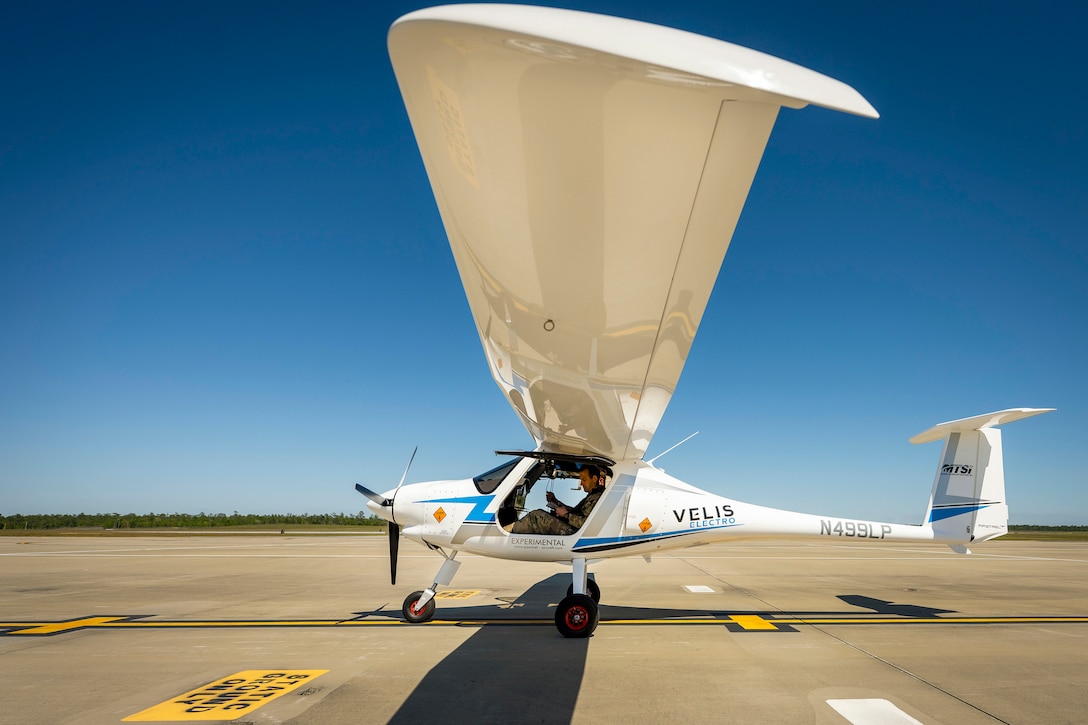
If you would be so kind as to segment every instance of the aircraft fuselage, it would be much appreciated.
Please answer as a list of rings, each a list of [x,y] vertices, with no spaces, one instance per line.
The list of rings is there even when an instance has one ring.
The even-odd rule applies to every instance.
[[[503,528],[520,487],[524,486],[536,461],[526,457],[517,462],[493,490],[485,493],[474,479],[410,484],[384,495],[395,499],[392,513],[404,536],[434,547],[501,558],[534,561],[569,561],[575,558],[599,559],[651,553],[730,539],[823,537],[848,541],[934,541],[932,527],[810,515],[744,503],[693,487],[642,461],[618,462],[604,494],[580,530],[567,536],[511,533]],[[371,502],[367,505],[381,515],[381,506]],[[584,493],[570,496],[572,505]]]

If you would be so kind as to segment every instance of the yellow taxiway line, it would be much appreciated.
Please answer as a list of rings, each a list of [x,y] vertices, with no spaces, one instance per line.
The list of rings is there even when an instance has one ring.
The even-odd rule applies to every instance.
[[[980,625],[1079,624],[1088,623],[1088,616],[920,617],[863,617],[853,616],[808,618],[785,615],[769,616],[750,614],[723,614],[700,617],[619,619],[602,618],[599,626],[726,626],[733,631],[791,631],[794,627],[856,625]],[[232,620],[148,620],[145,615],[130,616],[100,615],[61,621],[18,621],[0,622],[0,636],[45,636],[80,630],[200,629],[255,628],[303,628],[416,626],[399,619],[388,618],[358,619]],[[428,621],[425,626],[506,626],[553,625],[552,619],[439,619]]]

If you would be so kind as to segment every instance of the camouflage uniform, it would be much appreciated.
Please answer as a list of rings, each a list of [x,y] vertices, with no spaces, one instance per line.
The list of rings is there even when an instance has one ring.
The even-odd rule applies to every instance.
[[[581,527],[604,492],[605,488],[603,485],[594,489],[576,506],[568,508],[568,514],[566,519],[562,519],[542,509],[533,510],[523,518],[515,523],[510,530],[513,533],[532,534],[569,535],[574,533]]]

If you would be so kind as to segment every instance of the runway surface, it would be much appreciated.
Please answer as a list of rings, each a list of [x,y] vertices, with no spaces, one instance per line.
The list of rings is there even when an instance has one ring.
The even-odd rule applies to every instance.
[[[1088,543],[992,542],[963,557],[939,546],[751,543],[705,546],[653,557],[605,561],[591,568],[602,590],[601,625],[589,640],[565,640],[555,630],[551,617],[569,582],[569,570],[557,565],[504,562],[468,555],[430,624],[408,626],[399,615],[405,595],[429,585],[442,559],[409,541],[402,544],[397,586],[390,586],[384,536],[286,536],[213,537],[0,538],[0,718],[6,723],[169,722],[173,718],[240,723],[478,722],[609,723],[618,721],[1024,723],[1085,722],[1088,704]]]

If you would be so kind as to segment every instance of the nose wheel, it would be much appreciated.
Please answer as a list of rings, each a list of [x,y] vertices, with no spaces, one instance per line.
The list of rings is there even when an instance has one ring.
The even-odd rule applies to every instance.
[[[402,613],[405,619],[411,623],[420,623],[425,622],[431,619],[435,612],[435,603],[433,597],[428,599],[424,604],[419,605],[419,601],[424,595],[425,591],[416,591],[409,595],[404,601],[402,608]]]
[[[591,597],[585,594],[573,594],[564,598],[557,606],[555,616],[556,627],[563,636],[569,638],[584,638],[591,635],[599,622],[599,613],[597,605]]]

